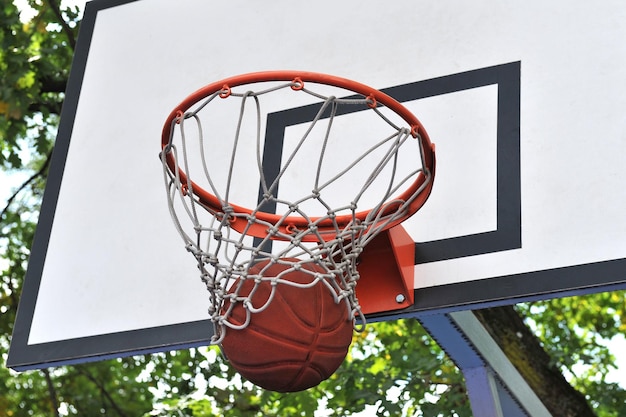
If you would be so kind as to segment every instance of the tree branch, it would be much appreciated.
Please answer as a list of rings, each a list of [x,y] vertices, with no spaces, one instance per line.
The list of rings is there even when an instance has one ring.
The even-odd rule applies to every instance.
[[[583,395],[569,384],[542,346],[540,341],[524,322],[522,318],[512,306],[504,306],[474,311],[476,316],[533,390],[538,396],[552,415],[567,417],[595,417],[596,415]]]
[[[51,378],[49,370],[46,368],[41,370],[45,378],[53,408],[55,417],[60,417],[59,410],[58,400],[56,392],[53,382]]]
[[[62,102],[53,102],[47,101],[49,102],[38,102],[30,104],[27,110],[32,113],[40,113],[45,110],[53,114],[60,115],[62,108]]]
[[[47,4],[48,3],[58,20],[59,25],[60,24],[68,39],[68,41],[72,50],[75,50],[76,42],[72,28],[68,24],[64,19],[61,13],[59,5],[53,0],[48,0]]]
[[[112,406],[119,416],[124,417],[128,417],[123,411],[117,404],[102,384],[93,376],[86,370],[82,367],[76,367],[75,369],[93,383],[100,391]]]
[[[43,164],[37,172],[36,172],[23,183],[18,188],[9,198],[6,203],[5,206],[0,214],[0,221],[3,219],[9,208],[12,203],[19,194],[22,191],[31,183],[36,179],[41,176],[43,176],[48,167],[50,163],[51,157],[52,152],[49,152]]]
[[[57,79],[50,77],[40,78],[41,86],[41,93],[64,93],[66,90],[67,79]]]

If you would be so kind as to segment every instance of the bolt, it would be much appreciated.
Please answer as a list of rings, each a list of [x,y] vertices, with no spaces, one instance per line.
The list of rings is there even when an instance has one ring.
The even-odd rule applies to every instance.
[[[406,298],[403,294],[398,294],[395,299],[398,304],[399,304],[404,302]]]

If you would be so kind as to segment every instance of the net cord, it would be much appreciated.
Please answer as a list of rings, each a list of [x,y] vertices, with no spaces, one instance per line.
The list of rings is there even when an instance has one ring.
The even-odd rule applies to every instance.
[[[307,88],[298,89],[324,101],[319,110],[270,185],[264,176],[262,163],[261,110],[260,97],[280,89],[302,87],[293,81],[260,91],[239,93],[224,89],[213,94],[173,121],[170,140],[161,153],[168,208],[176,228],[184,241],[186,249],[196,258],[201,277],[210,295],[209,316],[214,325],[213,345],[221,343],[228,329],[242,329],[249,325],[252,315],[265,311],[274,299],[278,286],[285,285],[306,288],[322,283],[331,293],[336,303],[344,302],[357,331],[362,330],[366,321],[356,296],[355,289],[359,278],[358,259],[365,245],[404,212],[432,179],[424,160],[424,150],[420,144],[421,165],[401,179],[396,178],[398,155],[402,146],[409,139],[413,140],[411,129],[397,126],[376,107],[371,109],[392,128],[393,132],[359,155],[332,177],[322,182],[321,175],[334,120],[340,105],[369,105],[369,99],[341,99],[316,93]],[[220,190],[213,180],[206,156],[206,139],[199,113],[217,98],[235,97],[241,100],[230,158],[225,190]],[[236,212],[229,203],[235,158],[241,144],[241,129],[249,100],[253,99],[256,118],[256,162],[264,199],[249,214]],[[292,202],[275,197],[279,181],[291,167],[295,157],[329,108],[329,113],[315,174],[314,187],[311,193]],[[353,169],[368,156],[380,149],[384,149],[384,154],[349,204],[333,208],[323,197],[323,191]],[[189,155],[189,133],[185,126],[190,120],[194,122],[203,174],[210,189],[222,205],[222,212],[218,213],[206,207],[194,194]],[[254,217],[264,205],[271,202],[286,209],[276,224],[265,222],[267,236],[250,245],[245,228],[242,233],[236,233],[228,226],[232,217],[243,217],[251,224],[264,222]],[[359,221],[355,215],[360,200],[386,167],[391,167],[392,174],[382,196],[363,221]],[[417,175],[424,175],[426,179],[418,191],[405,201],[389,200]],[[293,214],[305,218],[309,225],[306,229],[283,232],[278,226]],[[317,200],[327,211],[328,215],[312,218],[298,206],[310,200]],[[252,300],[260,282],[270,282],[271,292],[267,299],[256,305]],[[338,212],[352,212],[352,223],[342,228],[333,220]],[[295,270],[310,275],[310,282],[302,284],[292,282],[287,278]],[[331,239],[321,236],[317,225],[331,221],[335,237]],[[246,314],[243,324],[231,320],[231,312],[239,304],[244,307]],[[263,258],[271,259],[269,263],[254,275],[249,270],[254,263]],[[286,247],[274,252],[263,249],[276,239],[286,242]],[[287,268],[275,276],[264,276],[268,269],[274,264],[283,264]],[[245,280],[254,280],[255,285],[248,295],[241,295],[240,291]],[[187,232],[180,216],[186,217],[192,225],[193,232]],[[169,168],[165,159],[168,154],[173,155],[175,169]],[[311,264],[323,266],[324,274],[306,267]],[[315,244],[304,244],[305,237],[315,236]],[[179,162],[187,176],[185,183],[181,179]],[[174,141],[176,130],[180,141],[181,153]],[[199,215],[198,207],[210,213],[209,217]]]

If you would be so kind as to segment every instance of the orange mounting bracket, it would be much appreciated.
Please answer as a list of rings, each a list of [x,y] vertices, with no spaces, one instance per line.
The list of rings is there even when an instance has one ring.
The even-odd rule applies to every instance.
[[[413,305],[414,299],[415,242],[401,225],[397,225],[381,233],[365,246],[358,267],[360,278],[356,287],[356,294],[364,314],[377,313],[402,309]]]

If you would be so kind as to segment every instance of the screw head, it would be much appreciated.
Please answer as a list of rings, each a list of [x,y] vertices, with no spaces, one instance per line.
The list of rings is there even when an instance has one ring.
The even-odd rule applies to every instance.
[[[405,295],[403,294],[398,294],[395,299],[398,304],[403,303],[406,299]]]

